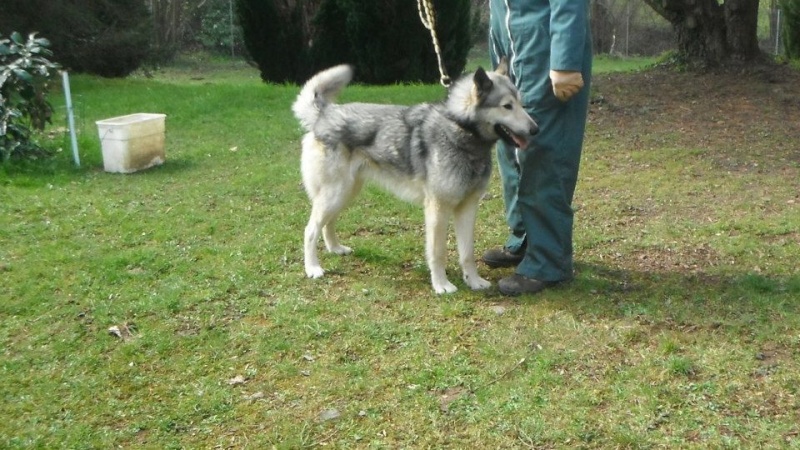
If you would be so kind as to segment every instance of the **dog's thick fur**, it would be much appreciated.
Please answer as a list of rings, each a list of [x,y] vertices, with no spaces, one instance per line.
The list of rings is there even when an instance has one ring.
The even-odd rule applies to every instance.
[[[304,248],[305,270],[308,277],[317,278],[325,274],[317,256],[317,243],[321,233],[328,251],[342,255],[352,253],[350,248],[340,244],[333,228],[340,212],[360,190],[365,180],[373,180],[401,198],[424,205],[426,232],[426,252],[433,288],[436,293],[452,293],[457,289],[445,276],[448,219],[453,215],[460,264],[465,282],[471,289],[485,289],[491,284],[478,275],[474,254],[474,228],[478,204],[487,186],[492,170],[492,147],[499,138],[519,148],[525,148],[531,135],[536,133],[537,125],[523,108],[518,91],[505,75],[506,66],[502,63],[496,71],[488,73],[482,69],[455,82],[443,103],[406,106],[357,103],[335,104],[335,97],[352,80],[352,68],[344,64],[318,73],[305,84],[293,106],[294,113],[307,133],[302,140],[301,170],[304,185],[312,204],[310,218],[305,230]]]

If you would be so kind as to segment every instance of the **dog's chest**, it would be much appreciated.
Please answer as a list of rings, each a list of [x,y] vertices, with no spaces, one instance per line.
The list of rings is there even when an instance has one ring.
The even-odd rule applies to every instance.
[[[482,158],[471,158],[460,154],[458,158],[446,158],[438,160],[433,169],[428,175],[428,183],[435,185],[438,192],[443,193],[452,198],[463,198],[478,190],[484,190],[488,183],[492,168],[490,157]]]
[[[477,158],[473,161],[471,161],[468,165],[473,177],[480,180],[484,179],[488,179],[491,173],[491,158]]]
[[[454,171],[458,172],[459,178],[477,183],[479,183],[490,177],[492,166],[491,150],[471,151],[462,150],[458,151],[458,157],[449,157],[449,163]]]

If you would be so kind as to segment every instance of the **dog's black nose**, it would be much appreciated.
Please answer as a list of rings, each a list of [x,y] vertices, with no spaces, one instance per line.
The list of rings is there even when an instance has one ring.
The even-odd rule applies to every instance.
[[[529,131],[531,136],[532,136],[536,135],[539,131],[539,128],[537,124],[535,123],[534,122],[531,126],[530,131]]]

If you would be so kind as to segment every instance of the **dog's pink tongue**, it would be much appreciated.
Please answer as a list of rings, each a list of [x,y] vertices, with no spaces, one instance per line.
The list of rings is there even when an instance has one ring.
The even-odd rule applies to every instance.
[[[527,139],[518,136],[512,133],[512,138],[519,149],[523,150],[527,148],[528,144],[528,143]]]

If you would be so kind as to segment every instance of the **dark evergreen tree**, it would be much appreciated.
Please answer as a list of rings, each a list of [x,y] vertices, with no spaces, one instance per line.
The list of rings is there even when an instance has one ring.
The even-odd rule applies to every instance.
[[[301,2],[291,2],[271,0],[237,0],[237,13],[243,34],[244,42],[250,56],[258,66],[263,80],[273,82],[296,82],[304,78],[309,72],[307,65],[307,52],[304,42],[307,38],[302,25],[303,18]]]
[[[346,32],[346,23],[348,19],[347,10],[340,5],[340,1],[324,0],[311,20],[313,36],[309,38],[309,59],[313,68],[323,68],[343,63],[355,64],[356,59],[354,49]]]
[[[356,66],[358,78],[365,82],[382,84],[403,81],[435,81],[439,79],[438,63],[429,31],[421,24],[416,2],[407,0],[331,0],[337,10],[332,20],[325,16],[320,16],[316,23],[319,36],[313,42],[329,43],[338,41],[349,47],[350,62]],[[458,74],[463,70],[471,43],[470,16],[470,0],[439,0],[434,2],[436,17],[436,29],[448,73]],[[312,55],[335,53],[326,50],[326,52],[312,51]]]
[[[150,17],[144,1],[116,0],[81,0],[61,1],[45,0],[4,0],[0,22],[0,34],[9,34],[14,31],[24,33],[37,32],[52,43],[53,59],[71,71],[91,73],[111,77],[125,76],[139,67],[148,56],[150,37]]]
[[[432,82],[439,79],[438,65],[429,31],[424,28],[420,21],[416,2],[409,0],[315,0],[303,2],[268,0],[237,0],[239,16],[248,50],[261,71],[262,79],[275,82],[293,81],[301,83],[318,70],[340,63],[355,64],[357,79],[363,82],[381,84],[412,81]],[[434,0],[438,34],[447,71],[451,76],[459,74],[463,70],[471,43],[471,0]]]

